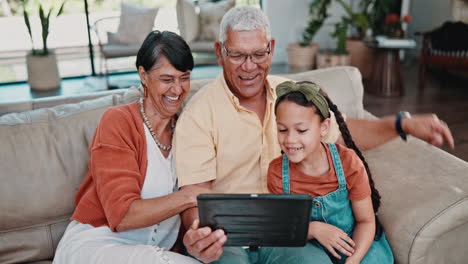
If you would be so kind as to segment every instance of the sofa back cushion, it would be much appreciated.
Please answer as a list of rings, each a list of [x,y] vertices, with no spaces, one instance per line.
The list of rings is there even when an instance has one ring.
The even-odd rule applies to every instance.
[[[0,263],[12,263],[52,259],[57,245],[68,223],[74,208],[74,197],[87,171],[87,163],[89,158],[88,147],[101,116],[106,109],[112,106],[136,101],[142,92],[135,88],[131,88],[120,94],[113,94],[100,98],[19,113],[13,113],[0,116],[0,140],[1,144],[0,155]],[[363,91],[359,71],[351,67],[339,67],[286,75],[284,76],[298,81],[307,80],[316,82],[326,90],[331,98],[348,117],[363,117],[362,101]],[[192,80],[190,97],[211,80]]]
[[[70,216],[74,209],[74,196],[87,171],[88,151],[88,146],[92,139],[96,127],[103,112],[111,106],[135,101],[140,95],[139,89],[132,88],[121,94],[117,94],[86,101],[19,113],[6,114],[0,117],[0,138],[1,144],[0,171],[0,263],[13,263],[49,259],[53,257],[55,249],[69,221]]]
[[[198,38],[199,32],[199,18],[198,14],[196,10],[197,9],[195,3],[191,0],[177,0],[176,5],[177,19],[178,23],[178,27],[180,34],[184,39],[187,43],[191,43],[193,41]]]
[[[215,3],[211,2],[201,2],[199,6],[200,10],[199,17],[200,29],[199,38],[197,39],[204,41],[217,41],[218,39],[220,24],[223,17],[225,13],[235,6],[236,0],[223,0]]]
[[[118,39],[117,43],[125,44],[136,44],[140,46],[151,31],[154,25],[156,15],[157,15],[159,8],[155,7],[155,8],[138,7],[121,1],[121,12],[119,24],[115,37]],[[115,43],[117,42],[110,42],[110,38],[109,43]]]
[[[298,81],[311,81],[320,85],[327,93],[333,103],[335,103],[340,111],[350,118],[364,118],[363,95],[364,94],[361,74],[357,68],[346,66],[341,67],[335,67],[299,73],[283,75],[286,77]]]

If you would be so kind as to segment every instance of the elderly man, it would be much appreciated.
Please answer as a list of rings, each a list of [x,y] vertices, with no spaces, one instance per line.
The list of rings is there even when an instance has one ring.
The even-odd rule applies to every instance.
[[[216,192],[233,193],[267,193],[266,177],[268,166],[271,160],[280,155],[280,149],[277,142],[274,109],[275,94],[274,87],[286,79],[268,75],[275,48],[275,40],[271,38],[269,22],[264,13],[256,8],[243,6],[231,9],[223,18],[220,27],[219,41],[214,45],[218,62],[223,68],[223,73],[216,80],[202,88],[187,106],[178,121],[174,139],[174,148],[175,164],[180,186],[197,185]],[[396,117],[386,117],[379,120],[364,120],[350,119],[346,121],[356,144],[362,149],[369,149],[382,144],[400,135],[404,136],[408,134],[440,147],[445,140],[453,147],[453,138],[446,124],[432,114],[427,114],[410,117],[400,116],[397,122]],[[251,263],[249,249],[236,248],[223,248],[226,238],[222,230],[211,230],[207,227],[198,228],[198,211],[196,207],[183,212],[183,221],[188,230],[184,237],[184,243],[189,253],[205,263],[217,260],[224,263]],[[257,259],[259,263],[329,263],[330,260],[313,259],[313,253],[307,247],[301,248],[263,248],[258,252]],[[336,126],[325,141],[343,142]]]

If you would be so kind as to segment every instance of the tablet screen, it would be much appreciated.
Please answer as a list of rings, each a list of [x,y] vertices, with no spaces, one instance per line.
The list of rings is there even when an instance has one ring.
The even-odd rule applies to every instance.
[[[198,203],[200,226],[210,226],[212,230],[219,229],[223,229],[227,235],[227,241],[225,246],[266,246],[285,247],[304,246],[307,241],[307,236],[311,205],[312,198],[307,195],[265,194],[202,194],[197,197]]]

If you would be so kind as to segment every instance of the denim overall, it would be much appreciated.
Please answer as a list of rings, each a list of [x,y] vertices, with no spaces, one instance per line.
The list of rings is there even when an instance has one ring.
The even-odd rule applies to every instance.
[[[322,196],[313,197],[311,212],[310,221],[319,221],[333,225],[341,229],[351,237],[355,226],[355,221],[350,201],[348,195],[346,180],[339,155],[335,145],[328,143],[339,185],[337,190]],[[379,240],[374,240],[367,253],[360,263],[362,264],[373,263],[385,264],[394,262],[393,254],[384,232]],[[289,161],[287,156],[283,154],[282,169],[282,180],[284,193],[289,194],[290,192]],[[346,256],[341,253],[342,259],[339,260],[329,255],[335,263],[345,263]],[[328,250],[321,246],[316,240],[312,240],[311,243],[321,248],[328,253]]]

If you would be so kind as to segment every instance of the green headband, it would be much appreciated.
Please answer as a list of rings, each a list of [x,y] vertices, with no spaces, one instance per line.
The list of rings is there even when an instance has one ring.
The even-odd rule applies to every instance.
[[[304,95],[308,102],[312,102],[320,112],[325,119],[330,117],[329,107],[327,101],[324,96],[320,92],[320,86],[314,83],[308,82],[303,82],[297,83],[290,81],[286,81],[281,83],[276,87],[276,91],[277,97],[276,104],[278,103],[278,99],[284,95],[294,92],[299,92]]]

